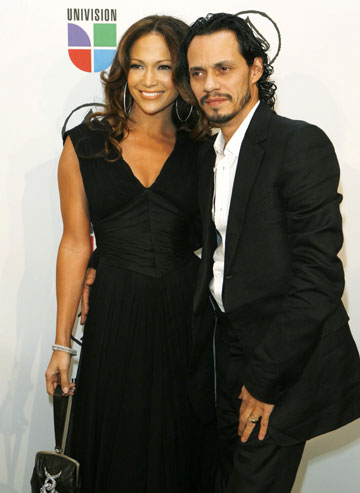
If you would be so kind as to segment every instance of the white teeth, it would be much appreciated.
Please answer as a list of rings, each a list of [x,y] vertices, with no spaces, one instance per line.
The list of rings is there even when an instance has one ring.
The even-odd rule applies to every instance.
[[[142,94],[149,97],[154,96],[156,96],[162,94],[162,92],[146,92],[142,91]]]

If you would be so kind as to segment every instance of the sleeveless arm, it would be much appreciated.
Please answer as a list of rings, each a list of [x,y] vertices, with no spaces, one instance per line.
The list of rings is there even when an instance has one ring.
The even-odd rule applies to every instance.
[[[91,252],[90,237],[90,224],[88,206],[79,166],[79,162],[70,138],[67,137],[59,163],[58,176],[62,219],[64,228],[58,252],[56,280],[57,302],[57,314],[56,343],[65,346],[70,346],[70,338],[81,294],[85,273]],[[51,359],[46,375],[48,392],[52,394],[59,373],[63,390],[66,394],[69,388],[68,375],[69,359],[67,354],[55,351]]]

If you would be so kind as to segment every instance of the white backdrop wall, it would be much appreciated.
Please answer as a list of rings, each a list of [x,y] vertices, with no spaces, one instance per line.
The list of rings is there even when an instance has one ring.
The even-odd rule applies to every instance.
[[[358,91],[360,71],[358,60],[360,6],[357,0],[329,1],[254,0],[250,2],[230,0],[184,1],[177,5],[161,0],[126,2],[83,0],[52,2],[48,0],[11,0],[2,10],[1,44],[2,48],[1,92],[2,118],[0,135],[2,152],[0,171],[0,223],[1,227],[0,254],[1,288],[0,305],[0,493],[22,493],[30,491],[29,480],[36,450],[53,448],[51,403],[45,392],[44,376],[54,335],[55,315],[55,264],[57,247],[62,231],[56,180],[57,161],[62,147],[60,129],[67,114],[76,106],[82,103],[102,100],[102,91],[98,73],[80,71],[69,59],[67,41],[67,8],[112,8],[117,10],[117,40],[127,26],[139,18],[152,13],[163,13],[175,15],[189,22],[208,12],[227,11],[233,13],[250,9],[266,12],[279,26],[282,38],[282,49],[275,63],[275,79],[278,86],[277,110],[280,114],[313,122],[324,129],[335,145],[342,170],[341,189],[345,197],[342,206],[344,221],[345,244],[341,256],[345,266],[347,285],[344,300],[351,317],[351,325],[356,341],[360,344],[360,304],[358,300],[360,285],[360,266],[359,183],[358,136],[360,132]],[[360,422],[355,422],[342,429],[309,442],[294,489],[294,493],[358,493],[360,489]],[[77,23],[91,33],[92,21]]]

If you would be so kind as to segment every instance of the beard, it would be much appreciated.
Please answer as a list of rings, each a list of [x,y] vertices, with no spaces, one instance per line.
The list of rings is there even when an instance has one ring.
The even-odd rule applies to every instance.
[[[223,114],[219,113],[219,109],[216,108],[211,110],[213,114],[209,115],[206,111],[206,115],[210,123],[220,125],[228,122],[232,120],[236,116],[237,116],[250,100],[251,96],[249,88],[248,88],[246,93],[240,101],[239,106],[232,112],[227,114]],[[232,101],[232,97],[229,95],[219,95],[225,97],[230,101]],[[208,96],[202,98],[201,103],[204,103]]]

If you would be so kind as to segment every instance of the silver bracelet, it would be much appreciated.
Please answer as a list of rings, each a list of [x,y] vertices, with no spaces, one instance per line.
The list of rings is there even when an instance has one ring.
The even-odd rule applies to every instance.
[[[57,344],[53,344],[52,346],[52,350],[55,351],[62,351],[68,353],[72,356],[76,356],[77,355],[77,351],[74,349],[73,348]]]

